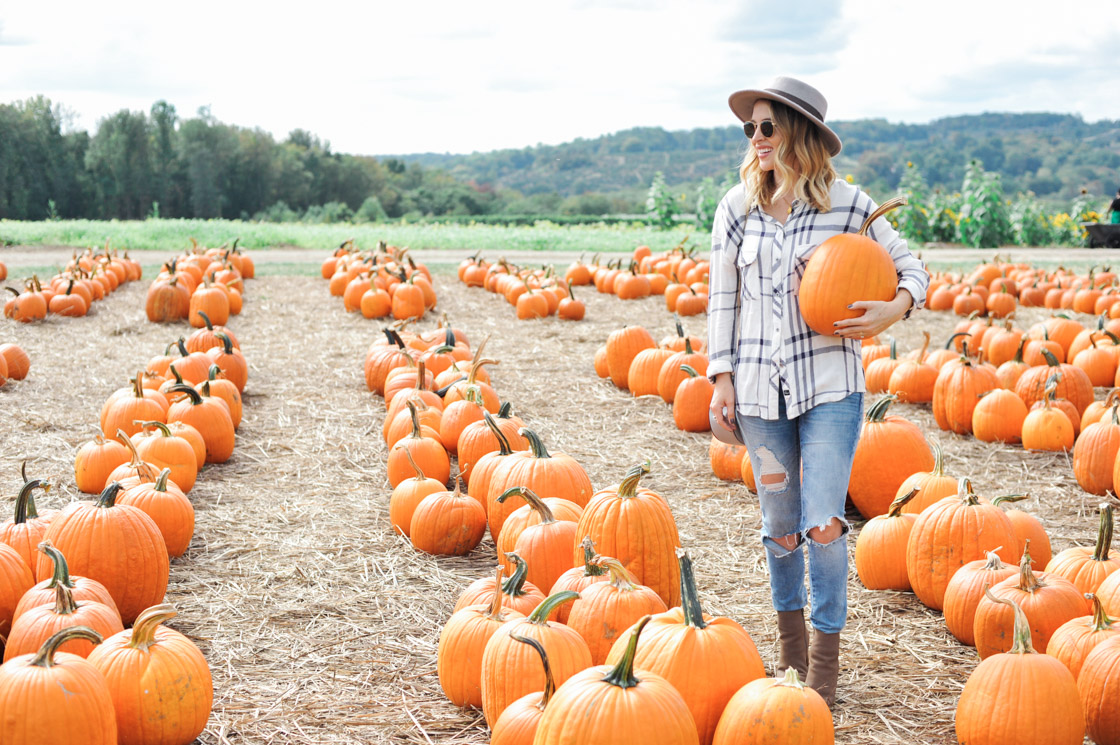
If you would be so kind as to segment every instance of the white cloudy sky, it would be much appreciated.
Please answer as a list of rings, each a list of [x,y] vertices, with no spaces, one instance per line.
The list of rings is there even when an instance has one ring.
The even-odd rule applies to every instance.
[[[190,3],[138,2],[131,0],[9,0],[0,5],[0,104],[42,94],[74,113],[73,127],[93,132],[100,118],[125,108],[145,111],[164,98],[186,119],[206,105],[220,122],[264,129],[280,139],[300,127],[329,142],[337,153],[470,152],[589,138],[639,125],[683,129],[734,124],[726,98],[735,89],[761,86],[780,73],[800,77],[819,87],[830,100],[829,119],[881,118],[915,124],[946,116],[987,111],[1051,111],[1080,114],[1088,121],[1120,118],[1120,9],[1115,0],[945,0],[918,3],[893,0],[520,0],[386,0],[285,3],[197,0]]]

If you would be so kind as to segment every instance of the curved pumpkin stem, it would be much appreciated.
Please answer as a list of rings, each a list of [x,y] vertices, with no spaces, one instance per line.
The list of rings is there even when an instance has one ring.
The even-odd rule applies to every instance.
[[[891,403],[898,398],[893,394],[889,394],[880,398],[869,408],[865,418],[866,422],[877,423],[882,422],[887,415],[887,411]]]
[[[43,541],[38,544],[37,549],[50,558],[53,565],[53,569],[51,578],[47,585],[47,588],[54,588],[59,585],[63,585],[69,588],[73,588],[73,583],[70,577],[67,562],[61,551],[60,551],[48,541]]]
[[[918,495],[920,488],[915,487],[905,494],[897,496],[891,503],[888,508],[887,517],[899,517],[902,513],[902,508]]]
[[[618,487],[618,496],[624,498],[628,498],[636,496],[639,482],[644,475],[650,472],[650,462],[648,459],[642,463],[633,466],[627,471],[626,475]]]
[[[107,485],[103,491],[99,496],[95,506],[102,508],[110,508],[115,507],[115,502],[118,495],[122,488],[121,482],[115,481]]]
[[[885,202],[869,215],[861,226],[857,235],[866,236],[868,231],[875,220],[890,211],[908,203],[907,197],[903,196],[897,196]]]
[[[35,667],[48,668],[52,667],[55,663],[54,657],[60,646],[70,640],[81,639],[97,644],[102,642],[103,638],[98,632],[87,626],[71,626],[57,632],[45,641],[39,650],[28,664]]]
[[[61,616],[72,615],[79,609],[73,595],[72,590],[65,584],[59,583],[54,587],[56,596],[54,608],[54,613]]]
[[[518,434],[525,438],[529,443],[532,457],[537,458],[549,458],[551,457],[538,435],[533,431],[525,427],[518,429]]]
[[[580,596],[578,592],[567,590],[563,590],[550,595],[538,604],[528,617],[529,622],[539,625],[543,625],[547,623],[549,617],[559,606],[568,601],[578,599]]]
[[[636,579],[625,567],[619,560],[613,557],[603,556],[599,556],[593,561],[599,566],[606,569],[610,574],[610,578],[609,582],[615,589],[626,591],[633,591],[638,589],[639,585]]]
[[[633,673],[638,636],[653,616],[646,614],[636,625],[627,644],[625,652],[616,665],[602,680],[610,684],[624,689],[639,685],[640,681]]]
[[[1093,604],[1093,617],[1091,631],[1094,632],[1113,629],[1114,621],[1106,613],[1098,597],[1093,593],[1085,593],[1084,597],[1091,600]]]
[[[16,498],[14,524],[24,524],[27,520],[37,518],[38,514],[33,496],[33,489],[40,488],[48,492],[51,486],[49,482],[38,479],[26,480]]]
[[[511,496],[516,495],[521,496],[528,504],[533,511],[537,512],[540,517],[540,524],[549,524],[557,522],[552,511],[546,503],[540,497],[527,487],[519,486],[514,486],[506,490],[496,498],[497,502],[502,503]]]
[[[702,630],[707,627],[695,582],[691,559],[687,552],[681,548],[676,550],[680,572],[682,607],[685,625]]]
[[[156,642],[155,633],[158,627],[164,622],[176,616],[177,612],[172,604],[164,603],[147,608],[135,619],[130,639],[128,646],[133,649],[146,650]]]
[[[543,711],[547,706],[555,690],[555,682],[547,654],[543,646],[537,640],[512,633],[509,636],[514,640],[527,644],[536,650],[541,659],[545,675],[546,681],[541,700],[535,705],[537,709]]]
[[[488,411],[483,411],[483,417],[488,427],[498,440],[499,446],[499,456],[508,456],[514,452],[511,447],[505,433],[501,431],[497,423]]]
[[[1017,603],[1007,598],[995,597],[986,584],[984,590],[984,595],[991,601],[1011,606],[1014,612],[1013,643],[1008,653],[1013,654],[1033,654],[1037,652],[1033,649],[1030,626],[1025,614]]]
[[[524,589],[524,585],[527,579],[527,564],[521,556],[515,552],[506,552],[505,557],[514,564],[514,573],[501,582],[503,593],[512,597],[520,597],[528,593]]]

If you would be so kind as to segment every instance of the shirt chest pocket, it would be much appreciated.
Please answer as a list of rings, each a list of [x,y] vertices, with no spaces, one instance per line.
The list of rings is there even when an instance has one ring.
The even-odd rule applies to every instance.
[[[740,300],[745,301],[755,301],[761,297],[761,274],[758,245],[750,245],[745,241],[740,248],[736,258],[736,262],[739,280]]]

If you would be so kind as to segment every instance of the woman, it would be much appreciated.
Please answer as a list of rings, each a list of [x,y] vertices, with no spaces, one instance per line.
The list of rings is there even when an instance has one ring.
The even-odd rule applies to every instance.
[[[762,534],[769,569],[772,600],[778,616],[780,651],[778,670],[792,667],[833,706],[838,672],[839,636],[847,616],[847,523],[844,518],[847,483],[862,421],[864,380],[859,340],[879,334],[923,304],[929,276],[885,218],[876,219],[869,234],[891,254],[900,277],[897,293],[891,301],[857,301],[851,307],[864,311],[859,317],[838,322],[832,337],[818,334],[804,325],[798,305],[799,278],[815,247],[832,235],[856,231],[877,206],[866,193],[838,178],[830,159],[841,151],[840,138],[823,123],[828,103],[816,89],[794,78],[779,77],[767,89],[738,91],[730,96],[730,107],[743,123],[751,144],[740,169],[741,182],[722,199],[713,227],[709,299],[709,374],[715,386],[710,411],[715,426],[734,432],[746,445],[756,478],[763,521]],[[810,599],[813,636],[810,648],[803,610]],[[809,593],[805,589],[805,555],[808,559]]]

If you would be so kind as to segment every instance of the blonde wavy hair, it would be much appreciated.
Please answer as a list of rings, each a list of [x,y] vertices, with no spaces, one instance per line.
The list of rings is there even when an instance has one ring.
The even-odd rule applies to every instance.
[[[795,110],[777,101],[769,101],[771,108],[771,121],[783,137],[776,149],[775,170],[783,186],[780,192],[776,187],[773,173],[761,170],[754,147],[750,145],[740,167],[740,178],[745,187],[747,212],[756,206],[764,208],[772,204],[775,199],[789,193],[796,199],[807,202],[823,213],[830,211],[830,189],[837,176],[828,149],[815,124]]]

